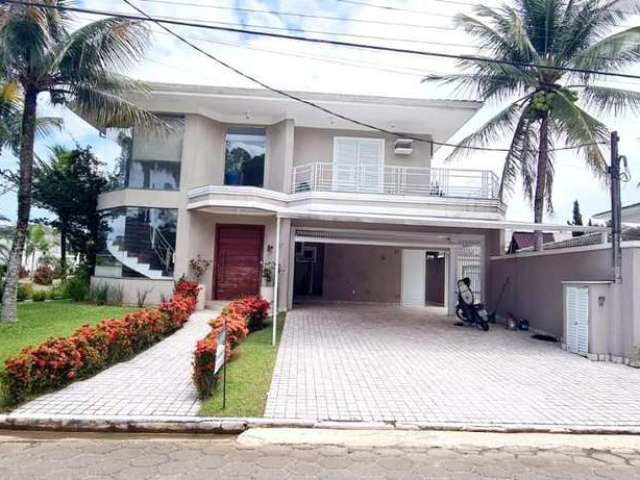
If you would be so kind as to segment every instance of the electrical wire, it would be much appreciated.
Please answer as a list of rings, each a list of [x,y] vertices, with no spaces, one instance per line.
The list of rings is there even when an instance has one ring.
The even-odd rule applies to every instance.
[[[244,72],[202,49],[188,40],[178,33],[170,29],[149,15],[143,10],[135,5],[129,0],[122,1],[135,10],[187,45],[228,69],[272,92],[301,103],[305,104],[342,120],[389,135],[399,138],[407,138],[417,141],[434,145],[482,151],[509,152],[509,149],[504,149],[488,147],[480,147],[462,146],[445,142],[439,142],[414,136],[404,135],[352,118],[329,109],[309,100],[271,86],[260,80]],[[594,142],[588,144],[550,149],[546,151],[570,150],[584,147],[605,144],[600,142]]]
[[[279,16],[304,18],[359,23],[418,28],[434,28],[441,29],[440,26],[405,23],[392,22],[380,20],[371,20],[355,18],[345,18],[333,16],[311,14],[276,10],[269,10],[241,7],[233,7],[198,3],[188,2],[182,2],[174,0],[140,0],[138,1],[149,3],[192,7],[249,13],[258,13]],[[444,14],[434,12],[431,15],[442,18],[454,18],[450,15]]]
[[[531,63],[522,63],[471,55],[452,54],[439,52],[416,50],[377,45],[362,44],[337,40],[323,39],[263,32],[252,30],[203,24],[135,15],[125,14],[100,10],[37,3],[21,0],[0,0],[5,3],[66,11],[86,13],[101,16],[114,17],[138,21],[150,21],[162,26],[169,25],[185,26],[190,27],[270,37],[319,44],[327,44],[337,46],[344,46],[388,52],[427,56],[438,58],[472,61],[505,65],[521,68],[533,68],[598,76],[628,78],[640,80],[640,75],[579,68],[554,66]]]
[[[161,28],[179,40],[222,66],[272,92],[290,99],[307,105],[347,122],[392,136],[406,138],[434,145],[480,151],[509,152],[509,149],[501,148],[470,146],[465,146],[400,134],[347,116],[329,109],[316,103],[280,89],[273,87],[258,79],[244,72],[197,46],[186,38],[167,27],[165,23],[173,24],[176,22],[154,18],[128,0],[122,0],[128,5],[142,15],[142,17],[119,14],[111,15],[106,12],[74,7],[65,7],[57,5],[51,5],[15,0],[1,0],[5,3],[8,3],[60,10],[87,13],[110,16],[127,19],[153,22]],[[606,142],[593,142],[577,145],[548,149],[548,151],[572,150],[589,146],[604,145]],[[540,151],[535,148],[530,151]]]

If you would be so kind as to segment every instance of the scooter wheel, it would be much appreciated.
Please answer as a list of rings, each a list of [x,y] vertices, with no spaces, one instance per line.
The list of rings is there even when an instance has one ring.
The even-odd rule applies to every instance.
[[[485,332],[489,330],[489,326],[487,322],[485,321],[483,321],[479,323],[480,328]]]

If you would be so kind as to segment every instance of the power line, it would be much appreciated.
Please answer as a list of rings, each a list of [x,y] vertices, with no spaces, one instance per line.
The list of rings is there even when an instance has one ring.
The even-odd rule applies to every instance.
[[[171,5],[186,6],[201,8],[250,13],[261,13],[279,16],[305,18],[336,21],[395,26],[418,28],[431,28],[442,29],[441,26],[404,23],[392,22],[380,20],[371,20],[355,18],[347,18],[332,16],[301,13],[276,10],[269,10],[240,7],[234,7],[206,4],[187,2],[181,2],[173,0],[138,0],[143,2],[150,3]],[[450,15],[435,12],[430,14],[435,17],[448,18],[454,18]]]
[[[21,0],[1,0],[5,3],[83,13],[141,21],[152,21],[159,25],[175,25],[239,33],[312,43],[359,48],[388,52],[426,56],[458,60],[465,60],[506,65],[522,68],[536,68],[540,69],[609,77],[616,77],[636,79],[640,79],[640,75],[567,67],[529,63],[521,63],[498,59],[469,55],[451,54],[440,52],[424,51],[377,45],[362,44],[337,40],[303,37],[236,28],[186,22],[177,20],[163,19],[118,13],[100,10],[44,4]]]
[[[352,67],[392,73],[420,78],[424,78],[426,74],[443,75],[449,75],[453,73],[413,67],[395,68],[391,65],[386,67],[377,62],[356,61],[343,57],[330,56],[332,57],[302,53],[297,51],[280,49],[276,50],[262,47],[249,46],[245,44],[236,43],[184,35],[184,37],[194,41],[217,45],[221,45],[248,50],[273,54],[288,57],[292,57],[348,66]],[[617,80],[616,83],[638,86],[638,82]],[[156,33],[164,35],[171,35],[163,30],[152,30]],[[509,83],[509,80],[494,79],[494,81],[501,83]],[[155,63],[163,64],[160,62],[156,61]]]
[[[369,7],[374,8],[393,11],[399,11],[429,15],[432,13],[422,10],[412,9],[401,7],[378,4],[367,3],[367,2],[356,0],[336,0],[337,2]],[[479,4],[473,3],[469,3],[459,0],[433,0],[431,1],[442,3],[458,5],[465,6],[476,6]]]
[[[268,90],[298,102],[305,104],[335,117],[360,126],[393,136],[398,137],[409,138],[415,141],[436,145],[482,151],[509,152],[509,149],[503,149],[487,147],[479,147],[463,146],[430,140],[424,139],[419,137],[404,135],[357,120],[324,107],[316,103],[302,98],[298,96],[277,88],[273,87],[258,79],[240,70],[197,46],[181,35],[165,26],[159,21],[155,20],[141,9],[128,0],[122,0],[128,5],[135,10],[187,45],[223,66],[241,76],[250,80]],[[553,151],[568,150],[603,144],[599,142],[576,146],[555,148],[547,151]]]

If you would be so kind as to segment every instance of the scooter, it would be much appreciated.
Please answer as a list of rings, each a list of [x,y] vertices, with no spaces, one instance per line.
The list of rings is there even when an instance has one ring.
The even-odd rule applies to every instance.
[[[456,315],[462,322],[460,325],[468,324],[470,326],[475,326],[484,331],[489,331],[489,323],[481,316],[480,311],[484,310],[484,304],[474,304],[474,294],[470,287],[471,282],[469,278],[465,277],[457,282],[458,290],[458,304],[456,307]]]

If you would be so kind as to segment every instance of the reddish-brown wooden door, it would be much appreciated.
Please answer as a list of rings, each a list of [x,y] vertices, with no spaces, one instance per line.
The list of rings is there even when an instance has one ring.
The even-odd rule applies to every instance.
[[[216,231],[216,267],[214,272],[215,290],[215,298],[221,300],[232,300],[243,296],[259,294],[261,279],[261,262],[264,233],[264,227],[252,225],[218,225]]]

